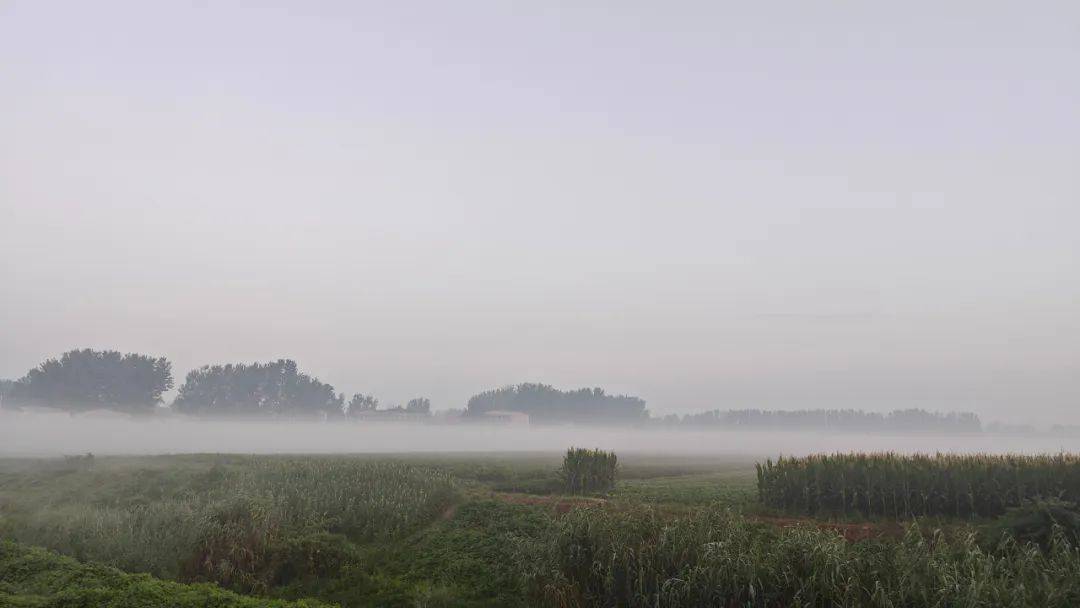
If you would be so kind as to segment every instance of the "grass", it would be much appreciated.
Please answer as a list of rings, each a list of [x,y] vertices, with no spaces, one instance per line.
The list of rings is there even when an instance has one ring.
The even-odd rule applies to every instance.
[[[7,538],[51,548],[71,556],[170,579],[216,582],[241,591],[262,593],[297,578],[322,576],[345,565],[356,554],[351,544],[369,541],[391,541],[425,526],[456,500],[457,491],[450,475],[441,470],[397,462],[375,462],[345,458],[226,457],[222,458],[177,458],[170,467],[167,460],[148,459],[146,468],[138,468],[128,459],[100,459],[93,471],[66,471],[46,463],[32,472],[6,472],[0,478],[0,532]]]
[[[625,502],[646,503],[656,505],[674,505],[688,507],[695,507],[718,503],[728,507],[741,508],[751,505],[756,497],[756,491],[752,472],[746,471],[741,474],[723,473],[701,473],[666,476],[654,478],[632,479],[621,481],[611,495],[613,499]]]

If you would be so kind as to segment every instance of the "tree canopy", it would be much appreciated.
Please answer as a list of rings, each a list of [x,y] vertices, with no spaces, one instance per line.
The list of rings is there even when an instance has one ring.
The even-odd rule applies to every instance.
[[[18,406],[24,405],[52,407],[75,411],[105,408],[131,412],[152,411],[162,400],[162,394],[173,387],[171,364],[166,359],[131,353],[123,354],[116,351],[99,351],[84,349],[66,352],[59,358],[48,359],[11,386],[4,400]]]
[[[335,394],[334,387],[298,370],[296,362],[288,359],[282,359],[274,362],[204,366],[188,373],[172,406],[178,411],[191,414],[209,414],[235,416],[266,415],[289,416],[325,416],[336,417],[344,415],[344,396]]]
[[[644,421],[648,419],[645,401],[639,397],[607,394],[600,388],[585,388],[567,391],[563,391],[548,385],[532,383],[521,384],[483,392],[474,396],[469,400],[466,412],[467,416],[479,416],[491,411],[514,411],[529,414],[531,421],[539,423],[623,423]]]

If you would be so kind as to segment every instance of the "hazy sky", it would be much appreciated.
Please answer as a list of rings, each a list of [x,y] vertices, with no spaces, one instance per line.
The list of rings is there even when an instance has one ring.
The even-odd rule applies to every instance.
[[[290,357],[342,391],[371,391],[388,403],[427,394],[438,408],[459,406],[477,390],[528,380],[638,394],[658,413],[741,407],[963,408],[1010,421],[1080,421],[1080,2],[293,2],[0,2],[0,377],[19,377],[45,357],[83,346],[167,355],[179,379],[197,364]]]

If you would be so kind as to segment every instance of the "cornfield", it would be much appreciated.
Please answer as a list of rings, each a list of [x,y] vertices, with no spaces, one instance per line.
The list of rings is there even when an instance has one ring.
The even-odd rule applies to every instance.
[[[571,448],[566,453],[560,474],[565,490],[569,493],[581,494],[606,491],[614,489],[618,465],[615,453],[597,449]]]
[[[893,453],[816,455],[767,461],[757,465],[758,493],[765,506],[806,514],[860,514],[866,516],[906,517],[932,515],[967,517],[995,517],[1036,497],[1054,497],[1072,501],[1080,500],[1080,456],[1068,454],[1046,455],[901,455]]]

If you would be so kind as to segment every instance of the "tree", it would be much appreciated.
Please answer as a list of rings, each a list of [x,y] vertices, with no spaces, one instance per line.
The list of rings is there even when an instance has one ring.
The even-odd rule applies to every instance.
[[[378,407],[379,403],[377,399],[372,396],[356,393],[350,400],[345,414],[350,417],[359,415],[363,412],[375,411]]]
[[[236,364],[205,366],[189,372],[173,403],[175,409],[184,413],[241,416],[255,415],[340,417],[344,414],[344,396],[336,394],[332,386],[299,371],[295,361],[284,359],[268,363]]]
[[[633,423],[646,421],[648,417],[645,401],[637,397],[620,395],[609,395],[601,388],[585,388],[568,391],[559,390],[549,385],[526,383],[484,392],[474,396],[467,403],[467,416],[481,415],[491,411],[515,411],[529,414],[531,421],[543,423],[577,422],[582,423]]]
[[[715,410],[683,416],[677,423],[696,428],[710,426],[717,427],[804,430],[821,430],[855,432],[915,432],[976,433],[982,431],[982,424],[978,416],[972,413],[950,413],[946,414],[917,409],[895,410],[886,414],[850,409],[776,410],[744,409],[740,410]]]
[[[427,415],[431,415],[431,407],[429,398],[420,397],[412,399],[406,404],[405,411],[410,413]]]
[[[14,380],[0,379],[0,408],[2,408],[4,403],[4,399],[9,395],[12,390],[14,386]]]
[[[14,383],[5,399],[16,405],[33,405],[77,411],[103,408],[132,412],[151,412],[162,400],[162,394],[173,387],[171,364],[166,359],[131,353],[124,355],[116,351],[98,351],[85,349],[68,351],[58,359],[49,359]]]

